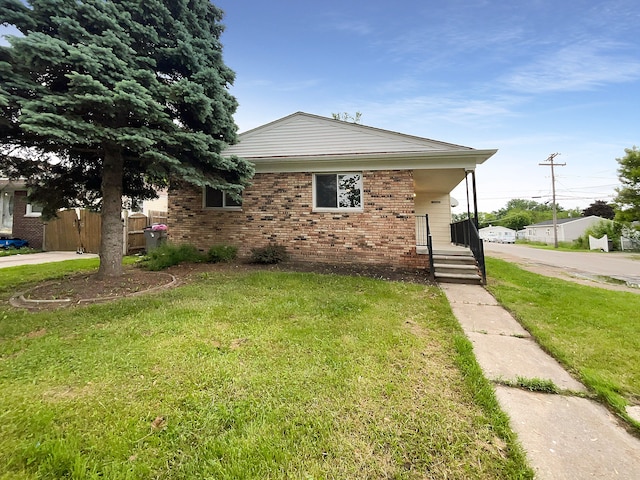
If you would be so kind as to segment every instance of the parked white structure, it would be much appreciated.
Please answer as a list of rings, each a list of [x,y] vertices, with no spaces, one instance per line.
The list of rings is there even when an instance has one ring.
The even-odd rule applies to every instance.
[[[586,217],[557,219],[557,238],[559,242],[570,242],[577,239],[584,234],[587,229],[601,222],[613,222],[610,220],[596,216],[590,216]],[[551,220],[546,221],[531,225],[525,227],[524,239],[535,242],[543,242],[549,244],[554,244],[553,221]]]
[[[483,241],[501,243],[515,243],[516,237],[516,231],[502,226],[490,226],[479,229],[479,236]]]

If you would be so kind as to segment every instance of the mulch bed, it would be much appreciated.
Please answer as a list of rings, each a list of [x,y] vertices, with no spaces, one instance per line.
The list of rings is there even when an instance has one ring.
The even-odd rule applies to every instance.
[[[392,281],[398,281],[425,284],[429,284],[427,273],[423,270],[412,270],[387,268],[378,266],[354,265],[333,265],[329,264],[284,262],[276,265],[261,265],[241,263],[215,264],[184,264],[173,266],[164,271],[156,272],[148,271],[132,266],[125,267],[123,276],[114,278],[102,278],[95,274],[79,274],[66,277],[62,279],[43,283],[13,298],[11,303],[15,306],[37,310],[58,308],[62,306],[102,302],[127,297],[191,282],[202,273],[253,271],[311,272],[315,273],[360,276]]]

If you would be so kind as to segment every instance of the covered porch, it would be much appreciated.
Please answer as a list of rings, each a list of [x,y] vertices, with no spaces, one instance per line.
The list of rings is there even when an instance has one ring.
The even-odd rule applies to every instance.
[[[414,200],[416,216],[416,254],[428,255],[432,278],[440,277],[443,281],[463,281],[470,280],[475,284],[479,277],[481,284],[486,282],[483,245],[478,232],[478,215],[475,173],[475,168],[461,168],[457,169],[414,170]],[[450,192],[464,180],[466,193],[467,220],[453,224],[451,220],[452,199]]]

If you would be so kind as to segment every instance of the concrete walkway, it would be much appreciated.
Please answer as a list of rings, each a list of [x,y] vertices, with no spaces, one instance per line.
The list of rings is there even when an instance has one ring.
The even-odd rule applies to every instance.
[[[97,258],[98,254],[90,254],[86,253],[82,254],[78,254],[74,252],[68,252],[44,252],[40,253],[12,255],[3,257],[0,257],[0,268],[10,267],[23,265],[47,263],[86,258]]]
[[[515,319],[481,286],[450,284],[440,284],[456,316],[473,345],[475,355],[486,377],[493,381],[515,380],[519,377],[551,380],[557,386],[565,391],[558,395],[532,392],[496,384],[496,394],[501,407],[510,416],[512,428],[517,434],[538,479],[544,480],[583,479],[640,479],[640,440],[627,432],[618,419],[599,403],[574,395],[570,392],[586,392],[585,387],[573,378],[551,357],[542,351]]]

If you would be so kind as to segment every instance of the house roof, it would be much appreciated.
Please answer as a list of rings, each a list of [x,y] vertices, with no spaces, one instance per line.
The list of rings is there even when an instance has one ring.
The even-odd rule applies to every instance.
[[[512,233],[516,233],[516,231],[507,227],[501,226],[497,226],[489,225],[489,226],[479,229],[479,232],[486,232],[499,230],[504,232],[507,231]]]
[[[0,178],[0,190],[17,190],[24,189],[26,184],[25,180],[13,180],[5,178]]]
[[[583,221],[586,219],[596,219],[606,221],[611,221],[602,217],[594,216],[586,216],[588,217],[568,218],[557,219],[556,224],[559,225],[566,224],[574,222]],[[553,220],[547,220],[545,221],[530,225],[528,225],[524,228],[534,227],[538,227],[553,226]]]
[[[319,116],[302,112],[298,112],[240,134],[238,144],[228,147],[224,153],[245,158],[253,162],[257,170],[284,171],[304,171],[312,165],[315,172],[324,167],[328,170],[347,164],[355,168],[385,169],[390,168],[460,168],[473,169],[493,155],[497,150],[477,150],[472,148]]]

